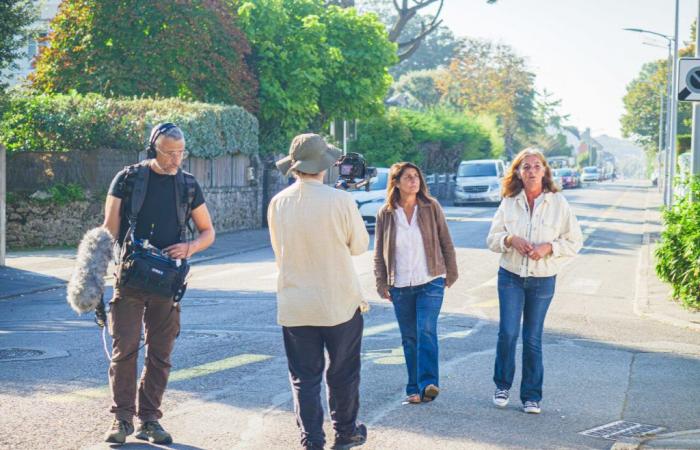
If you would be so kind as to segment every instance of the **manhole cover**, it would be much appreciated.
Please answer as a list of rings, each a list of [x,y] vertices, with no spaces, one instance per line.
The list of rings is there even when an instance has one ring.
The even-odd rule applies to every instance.
[[[640,437],[657,434],[666,428],[654,425],[644,424],[626,421],[616,421],[611,423],[580,432],[580,434],[592,437],[605,438],[603,439],[615,440],[628,437]]]
[[[0,361],[15,360],[22,360],[36,358],[41,356],[45,354],[45,352],[40,350],[33,349],[13,348],[8,348],[4,349],[0,349]]]

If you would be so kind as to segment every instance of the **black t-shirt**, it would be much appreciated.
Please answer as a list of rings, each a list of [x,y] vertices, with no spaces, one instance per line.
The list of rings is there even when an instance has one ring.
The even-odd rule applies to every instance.
[[[177,216],[175,193],[176,180],[174,175],[162,175],[155,172],[151,169],[149,174],[146,195],[142,206],[138,214],[135,235],[137,239],[149,239],[150,243],[156,247],[161,249],[180,242],[180,233]],[[126,168],[117,174],[110,185],[109,194],[123,200],[126,194],[119,189],[126,185],[122,182],[126,175]],[[195,195],[191,207],[192,211],[205,203],[203,192],[195,179]],[[123,242],[125,236],[129,228],[128,211],[123,210],[120,225],[119,242]]]

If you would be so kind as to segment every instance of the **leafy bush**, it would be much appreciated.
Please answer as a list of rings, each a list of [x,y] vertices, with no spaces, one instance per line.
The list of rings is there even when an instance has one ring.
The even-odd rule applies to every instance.
[[[404,109],[390,109],[384,116],[360,122],[357,141],[352,144],[352,149],[364,154],[371,164],[382,166],[388,166],[398,161],[406,160],[421,164],[427,172],[453,172],[462,159],[493,158],[492,130],[486,128],[476,119],[463,113],[444,109],[435,109],[424,112]]]
[[[81,93],[100,93],[110,97],[141,95],[171,97],[208,102],[218,102],[240,105],[253,112],[257,110],[257,82],[246,62],[250,47],[246,37],[237,26],[235,15],[226,0],[199,0],[158,2],[147,2],[135,0],[104,1],[92,0],[63,0],[52,23],[49,45],[43,47],[36,62],[36,71],[30,76],[36,88],[48,93],[66,93],[73,89]]]
[[[195,157],[210,158],[239,151],[250,154],[258,151],[258,128],[257,119],[242,108],[235,106],[189,102],[176,99],[108,99],[97,94],[33,95],[18,93],[10,96],[0,113],[0,142],[9,152],[28,151],[44,151],[59,152],[75,150],[88,151],[100,148],[134,151],[144,149],[151,127],[160,122],[169,121],[177,123],[185,133],[188,151]]]
[[[663,212],[665,227],[661,234],[661,241],[656,250],[656,272],[661,279],[671,284],[674,298],[680,300],[687,308],[700,309],[700,202],[691,202],[688,197],[679,199],[677,203]],[[694,180],[689,186],[695,198],[700,198],[700,180]]]
[[[86,199],[84,189],[79,185],[70,183],[68,184],[58,184],[50,187],[48,191],[51,196],[50,201],[55,204],[62,205],[75,201],[81,201]]]
[[[398,109],[389,109],[385,115],[368,120],[359,122],[357,141],[350,143],[352,150],[363,154],[370,164],[379,167],[388,167],[392,164],[399,161],[411,161],[417,164],[421,164],[423,160],[410,128],[408,122]]]
[[[677,153],[680,154],[690,150],[692,141],[692,134],[682,134],[677,136]]]

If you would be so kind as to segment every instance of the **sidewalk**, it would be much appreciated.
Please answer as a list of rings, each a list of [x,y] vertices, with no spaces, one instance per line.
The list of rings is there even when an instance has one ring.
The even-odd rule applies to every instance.
[[[634,311],[637,315],[674,326],[687,329],[693,332],[700,332],[700,312],[691,312],[672,300],[670,286],[661,281],[656,274],[654,252],[663,228],[661,213],[662,198],[655,190],[649,190],[646,197],[643,243],[640,251]],[[695,429],[661,434],[647,438],[631,438],[618,441],[611,446],[611,450],[666,449],[700,449],[700,429]]]
[[[671,298],[671,289],[669,285],[661,281],[656,274],[654,252],[661,232],[663,228],[660,208],[662,204],[661,195],[651,189],[647,194],[643,240],[643,244],[641,249],[638,270],[637,292],[634,308],[636,314],[675,326],[700,332],[700,312],[692,312],[686,309],[679,303],[674,302]]]
[[[0,300],[49,290],[64,286],[71,276],[75,262],[76,249],[49,250],[9,252],[6,261],[7,267],[0,267]],[[213,259],[225,257],[265,248],[270,245],[268,229],[258,229],[218,234],[215,243],[209,248],[193,257],[191,263],[196,264]]]

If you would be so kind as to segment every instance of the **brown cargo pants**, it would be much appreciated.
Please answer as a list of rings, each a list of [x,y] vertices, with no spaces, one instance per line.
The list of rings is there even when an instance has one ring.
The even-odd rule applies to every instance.
[[[131,422],[136,414],[142,422],[157,420],[163,416],[160,407],[171,367],[170,357],[180,330],[180,307],[172,299],[127,288],[115,288],[113,297],[110,302],[109,329],[113,342],[112,347],[112,361],[109,368],[109,377],[113,403],[110,411],[119,419]],[[137,388],[136,383],[138,350],[143,325],[146,345],[145,362],[138,389],[138,411],[136,400]]]

